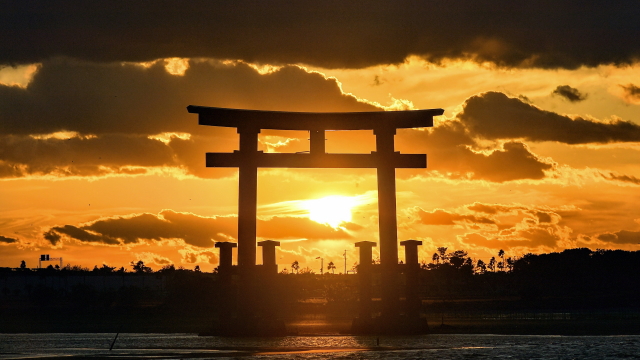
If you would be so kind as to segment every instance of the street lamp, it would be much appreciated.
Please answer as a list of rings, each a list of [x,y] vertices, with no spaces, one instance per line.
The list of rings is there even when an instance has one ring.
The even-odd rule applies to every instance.
[[[323,258],[321,257],[316,257],[316,259],[320,259],[321,261],[320,275],[323,275]]]

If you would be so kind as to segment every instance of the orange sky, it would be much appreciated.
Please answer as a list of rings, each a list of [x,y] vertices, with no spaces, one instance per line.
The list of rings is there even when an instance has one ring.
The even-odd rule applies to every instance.
[[[396,43],[379,38],[380,54],[367,47],[353,51],[373,30],[367,12],[351,37],[336,31],[334,43],[353,46],[340,52],[319,40],[317,49],[297,45],[296,36],[315,37],[315,32],[298,23],[301,33],[279,33],[279,24],[263,22],[264,29],[281,35],[279,47],[268,41],[253,44],[254,33],[241,26],[232,34],[245,42],[203,40],[208,47],[191,42],[183,25],[173,23],[180,46],[154,47],[155,41],[170,36],[162,32],[150,38],[146,53],[127,50],[127,38],[118,38],[119,52],[89,46],[81,34],[76,48],[56,37],[49,49],[44,42],[26,50],[11,42],[10,55],[0,55],[0,267],[17,267],[22,259],[35,268],[40,253],[64,258],[64,264],[125,266],[139,258],[155,269],[167,264],[211,271],[218,263],[214,241],[236,241],[237,171],[205,168],[205,152],[229,152],[239,148],[236,130],[197,126],[197,116],[186,112],[187,105],[290,111],[361,111],[445,108],[445,116],[437,117],[434,129],[400,130],[396,136],[396,151],[428,154],[428,169],[397,170],[398,238],[423,240],[419,258],[429,260],[437,246],[467,250],[472,257],[486,260],[503,248],[508,256],[578,247],[640,250],[640,65],[637,45],[609,44],[608,52],[618,54],[616,59],[599,56],[582,43],[565,49],[542,38],[508,28],[458,44],[450,34],[409,35],[390,18],[385,23]],[[320,256],[342,271],[345,249],[349,269],[358,257],[354,241],[377,241],[377,202],[375,170],[260,169],[258,193],[258,238],[281,241],[277,257],[281,269],[296,261],[317,270]],[[303,201],[337,195],[353,199],[352,220],[336,228],[310,220]],[[308,133],[271,130],[260,133],[260,150],[276,152],[308,151]],[[376,147],[372,132],[328,132],[327,152],[370,152]],[[70,25],[95,33],[105,47],[114,46],[108,35],[90,24],[72,21]],[[471,34],[474,26],[454,22],[453,34]],[[282,21],[293,21],[294,14],[309,14],[298,7]],[[338,19],[335,28],[347,27],[350,20]],[[9,43],[3,34],[0,44]]]

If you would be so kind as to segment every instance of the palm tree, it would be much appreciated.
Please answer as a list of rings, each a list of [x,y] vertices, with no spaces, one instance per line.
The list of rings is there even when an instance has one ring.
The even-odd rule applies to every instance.
[[[438,253],[434,253],[432,257],[432,261],[437,264],[439,263],[439,257]]]
[[[505,264],[504,257],[505,253],[504,250],[500,249],[498,253],[498,257],[499,257],[503,260],[498,264],[498,268],[502,271],[504,270]]]
[[[335,265],[332,261],[330,262],[329,262],[327,266],[327,270],[332,272],[333,275],[335,273],[335,269],[336,269]]]
[[[299,264],[297,260],[295,260],[291,265],[292,270],[295,270],[296,272],[296,274],[298,274],[299,266]]]

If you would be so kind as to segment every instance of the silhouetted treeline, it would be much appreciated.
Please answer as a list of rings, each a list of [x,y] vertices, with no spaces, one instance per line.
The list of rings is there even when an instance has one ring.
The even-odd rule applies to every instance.
[[[640,296],[637,290],[640,286],[640,251],[633,252],[618,250],[592,250],[584,248],[566,250],[560,253],[538,254],[528,254],[514,259],[499,257],[492,268],[478,269],[477,262],[473,262],[463,251],[457,251],[428,264],[423,263],[421,277],[422,294],[424,298],[448,300],[461,299],[492,299],[509,298],[522,300],[534,305],[552,299],[569,307],[626,307],[640,305]]]
[[[432,258],[422,263],[420,274],[420,294],[424,302],[423,312],[448,311],[444,307],[466,303],[464,311],[474,310],[486,306],[514,309],[555,308],[569,311],[584,309],[637,309],[640,303],[640,251],[572,249],[558,253],[540,254],[529,254],[516,258],[508,257],[501,251],[490,266],[470,258],[464,250],[448,252],[446,248],[439,248]],[[131,263],[130,269],[110,267],[105,265],[91,269],[68,265],[60,269],[50,266],[44,269],[12,268],[0,268],[0,318],[5,317],[6,323],[0,322],[0,330],[9,323],[7,315],[32,314],[33,318],[46,318],[55,315],[67,320],[75,317],[84,324],[87,320],[121,322],[133,321],[143,325],[147,322],[165,322],[168,328],[181,322],[200,321],[208,324],[215,319],[225,297],[237,293],[237,283],[221,287],[219,274],[178,268],[170,264],[155,272],[140,261]],[[321,312],[338,316],[351,316],[358,310],[357,275],[330,274],[316,275],[311,270],[297,273],[277,274],[272,281],[259,284],[265,292],[274,294],[271,300],[278,304],[279,316],[295,316],[302,313]],[[373,301],[380,296],[378,265],[373,263]],[[402,285],[404,264],[399,264],[398,285]],[[136,327],[140,331],[147,329]]]

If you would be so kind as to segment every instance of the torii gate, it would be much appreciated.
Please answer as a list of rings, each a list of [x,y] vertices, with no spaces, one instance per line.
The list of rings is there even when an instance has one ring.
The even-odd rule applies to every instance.
[[[395,276],[398,262],[395,168],[426,168],[426,154],[401,154],[394,149],[394,138],[397,129],[428,127],[433,127],[433,117],[444,114],[444,109],[413,110],[415,111],[326,113],[264,111],[221,108],[190,105],[187,109],[189,113],[199,113],[199,125],[236,127],[240,138],[239,149],[231,153],[206,153],[206,167],[239,167],[238,236],[238,266],[242,273],[256,265],[257,172],[259,167],[272,168],[377,168],[380,253],[383,319],[397,316],[399,295]],[[325,130],[372,130],[376,138],[376,151],[369,154],[331,154],[325,152]],[[310,153],[266,153],[257,150],[259,133],[263,129],[288,130],[304,130],[310,132]]]

